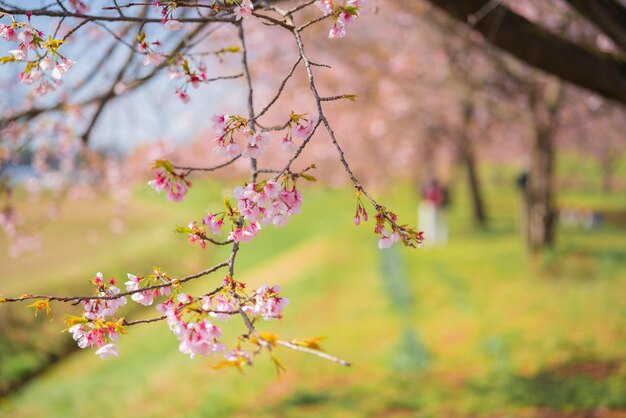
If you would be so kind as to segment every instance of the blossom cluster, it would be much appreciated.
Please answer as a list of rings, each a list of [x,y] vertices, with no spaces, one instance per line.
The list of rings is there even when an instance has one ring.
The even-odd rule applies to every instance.
[[[245,292],[245,285],[226,276],[223,286],[216,293],[195,298],[188,294],[181,293],[176,298],[172,297],[157,306],[157,310],[165,316],[170,329],[179,341],[179,350],[185,354],[189,354],[192,359],[198,355],[204,356],[225,351],[226,347],[220,340],[222,333],[219,327],[210,322],[208,316],[221,320],[226,320],[232,315],[238,313],[240,306],[242,311],[254,317],[261,317],[266,320],[282,318],[282,309],[290,302],[279,295],[280,289],[277,285],[272,287],[263,284],[250,298]],[[249,363],[250,355],[246,352],[238,348],[226,353],[225,357],[227,361],[246,359]]]
[[[329,33],[329,38],[343,38],[346,34],[346,28],[350,25],[359,17],[361,8],[365,5],[366,0],[347,0],[344,6],[335,6],[332,0],[317,0],[315,3],[318,8],[326,15],[331,15],[335,23]]]
[[[222,155],[227,155],[234,158],[240,154],[245,158],[259,158],[264,152],[266,147],[269,143],[269,136],[267,132],[257,132],[251,129],[248,125],[248,120],[239,116],[223,114],[218,114],[211,118],[212,127],[217,136],[214,140],[216,144],[214,151]],[[236,141],[235,134],[242,133],[245,139],[246,145],[242,152],[241,146]]]
[[[163,4],[157,0],[154,0],[152,4],[155,9],[160,9],[161,17],[161,23],[166,30],[176,30],[180,29],[175,27],[174,28],[170,27],[173,25],[169,22],[174,22],[174,27],[181,23],[173,19],[173,13],[177,6],[176,2],[171,0],[162,2]],[[168,23],[171,25],[168,28]]]
[[[236,0],[236,7],[234,8],[234,12],[236,20],[239,20],[249,18],[252,14],[253,8],[253,4],[251,0]]]
[[[67,321],[70,326],[68,330],[81,349],[93,346],[98,346],[96,354],[102,358],[119,355],[118,347],[113,343],[119,339],[119,333],[126,333],[121,320],[115,321],[113,317],[119,307],[126,304],[126,298],[122,296],[116,297],[121,291],[115,285],[115,280],[111,279],[108,283],[103,280],[102,273],[97,273],[92,282],[97,289],[96,298],[83,301],[84,311],[82,318],[74,317],[69,317]]]
[[[179,55],[170,60],[170,64],[168,68],[168,78],[171,80],[181,80],[184,82],[174,90],[176,95],[184,104],[189,103],[190,97],[187,90],[190,85],[195,89],[199,87],[201,83],[206,83],[210,81],[207,74],[207,67],[205,62],[201,60],[199,62],[191,55],[186,56]],[[240,51],[239,46],[230,46],[214,51],[206,52],[199,54],[202,57],[209,55],[214,55],[219,58],[222,54],[232,53],[236,53]]]
[[[189,223],[188,228],[178,227],[177,232],[187,233],[191,243],[198,243],[203,249],[206,245],[206,241],[214,241],[207,235],[221,236],[225,219],[231,222],[231,229],[228,236],[229,241],[240,243],[252,241],[261,229],[261,225],[271,225],[278,227],[286,225],[291,216],[300,212],[303,200],[302,193],[296,188],[295,183],[289,187],[286,181],[282,186],[278,183],[270,180],[257,183],[250,183],[244,187],[238,186],[233,190],[234,196],[237,200],[237,208],[233,207],[228,199],[225,200],[226,211],[215,213],[208,212],[200,224],[194,221]]]
[[[180,55],[168,69],[168,76],[170,80],[177,79],[184,79],[184,83],[182,86],[175,89],[175,93],[180,100],[184,103],[189,103],[190,97],[186,91],[188,86],[190,85],[195,89],[199,88],[200,83],[208,81],[206,66],[203,62],[199,65],[197,71],[190,70],[189,61],[181,56]]]
[[[294,142],[294,137],[303,141],[307,139],[313,132],[317,124],[317,118],[313,117],[306,117],[306,114],[296,114],[292,111],[287,129],[287,132],[281,141],[281,150],[288,153],[293,153],[298,149],[298,145]]]
[[[377,212],[375,216],[376,224],[374,230],[375,234],[380,235],[378,243],[379,249],[385,249],[390,247],[396,243],[401,241],[405,246],[416,247],[421,247],[424,240],[423,233],[405,225],[398,225],[398,218],[396,214],[387,210],[382,206],[376,206]],[[356,197],[357,195],[357,205],[354,220],[355,225],[360,225],[362,218],[366,223],[369,217],[363,202],[361,190],[357,188]]]
[[[243,311],[249,313],[254,316],[259,316],[266,320],[273,319],[278,319],[282,318],[282,310],[289,302],[289,300],[278,295],[281,290],[280,286],[271,286],[263,285],[255,291],[255,304],[252,306],[244,306]]]
[[[147,184],[159,193],[165,190],[167,193],[167,199],[174,201],[182,201],[186,195],[191,184],[184,173],[176,173],[170,162],[163,160],[157,160],[154,164],[153,169],[162,169],[157,172],[154,179],[149,181]]]
[[[163,286],[171,283],[170,279],[156,268],[154,274],[146,277],[139,277],[132,274],[127,274],[128,281],[125,282],[126,290],[129,292],[136,292],[131,295],[132,300],[144,306],[150,306],[159,295],[164,296],[170,296],[172,292],[170,286]],[[141,291],[140,289],[153,287],[155,286],[161,286]]]
[[[18,22],[12,19],[9,25],[0,23],[0,38],[10,42],[18,42],[17,48],[10,50],[8,56],[0,57],[0,63],[21,62],[27,63],[24,70],[19,73],[20,82],[27,85],[36,84],[33,94],[41,96],[55,89],[60,83],[61,78],[72,68],[75,62],[61,55],[58,50],[65,41],[48,36],[47,41],[43,32],[37,29],[30,22]],[[30,59],[30,51],[34,52],[34,57]]]
[[[421,247],[424,241],[423,232],[416,230],[405,225],[401,226],[397,224],[398,219],[396,214],[381,207],[376,214],[376,225],[374,231],[375,233],[380,235],[381,237],[378,242],[378,247],[381,249],[389,248],[394,244],[401,241],[405,246],[416,247]],[[385,226],[388,225],[389,229]]]
[[[249,127],[249,121],[245,118],[237,115],[219,114],[215,114],[211,119],[212,128],[217,136],[214,140],[216,145],[214,151],[222,155],[233,157],[233,158],[241,154],[245,158],[258,158],[264,154],[265,150],[269,143],[269,136],[267,132],[261,131],[262,132],[255,131]],[[309,117],[305,114],[297,114],[292,112],[286,126],[287,131],[281,141],[281,149],[285,152],[291,153],[295,152],[298,148],[294,138],[304,141],[312,134],[317,124],[317,118],[313,117]],[[237,141],[238,134],[243,134],[245,146],[243,149]]]
[[[165,57],[163,53],[155,51],[163,44],[158,40],[149,42],[145,32],[141,32],[136,36],[137,44],[137,51],[145,55],[143,62],[144,65],[151,65],[158,66],[164,61]]]
[[[245,284],[235,280],[228,274],[224,279],[223,284],[212,293],[196,298],[186,293],[179,293],[180,283],[171,279],[156,267],[153,274],[143,278],[128,273],[128,280],[125,284],[128,292],[132,293],[131,299],[144,306],[151,305],[159,295],[168,297],[165,301],[155,307],[161,313],[168,324],[170,329],[179,341],[179,350],[193,358],[199,355],[204,356],[226,351],[226,347],[220,340],[222,333],[220,328],[210,322],[209,317],[223,321],[238,313],[268,320],[281,318],[283,309],[290,301],[281,296],[279,286],[262,285],[250,295],[246,291]],[[96,289],[95,296],[82,301],[84,311],[82,317],[70,316],[66,318],[68,329],[79,348],[98,347],[95,354],[103,358],[119,355],[119,350],[115,343],[126,331],[124,318],[116,319],[115,315],[119,307],[126,305],[127,301],[125,296],[121,294],[114,279],[105,282],[101,273],[97,273],[92,282]],[[251,355],[238,346],[225,354],[225,362],[238,367],[245,363],[250,363]],[[39,311],[45,310],[49,316],[50,312],[49,300],[45,300],[29,305]]]
[[[181,54],[168,56],[163,53],[158,51],[162,44],[159,40],[149,42],[145,32],[142,32],[137,35],[137,48],[140,53],[145,54],[143,65],[161,66],[166,60],[168,64],[168,78],[171,80],[184,80],[182,85],[176,87],[175,92],[176,96],[184,103],[189,103],[190,97],[187,91],[189,84],[196,90],[201,84],[209,81],[206,64],[203,62],[196,63],[195,68],[192,68],[192,55],[185,56]],[[228,53],[235,53],[241,51],[238,46],[230,46],[215,51],[199,54],[200,56],[211,55],[219,56]],[[163,28],[167,31],[174,31],[179,30],[182,26],[181,22],[164,17],[163,24]],[[169,9],[169,5],[163,8],[164,16],[171,16],[165,11]]]
[[[281,186],[277,182],[271,181],[267,181],[258,184],[252,183],[244,187],[239,186],[234,189],[234,196],[238,201],[238,208],[240,213],[247,222],[254,223],[260,223],[263,225],[272,225],[277,227],[286,225],[291,216],[300,212],[303,201],[302,193],[294,186],[288,189],[286,185]]]
[[[196,318],[196,320],[185,320],[184,315],[185,311],[185,307],[194,302],[194,298],[187,294],[179,294],[176,302],[171,298],[156,307],[166,318],[170,329],[180,342],[179,349],[183,354],[189,354],[192,359],[197,355],[204,356],[224,351],[225,347],[219,340],[221,336],[221,330],[205,318]]]
[[[357,206],[354,218],[354,224],[358,226],[361,221],[361,217],[366,223],[368,220],[368,214],[361,199],[361,193],[357,191]]]

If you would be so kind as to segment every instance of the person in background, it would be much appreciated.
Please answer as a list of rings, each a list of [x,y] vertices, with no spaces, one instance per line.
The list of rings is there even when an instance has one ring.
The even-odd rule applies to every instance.
[[[419,229],[424,232],[425,240],[425,245],[434,246],[442,246],[446,244],[448,239],[448,232],[446,218],[446,208],[448,204],[448,192],[434,177],[422,187],[421,195],[422,199],[418,209],[418,217]]]

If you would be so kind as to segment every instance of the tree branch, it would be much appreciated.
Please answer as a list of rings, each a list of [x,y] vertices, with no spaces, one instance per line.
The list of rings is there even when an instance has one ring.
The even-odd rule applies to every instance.
[[[474,24],[474,29],[484,35],[487,41],[505,51],[510,53],[526,63],[579,86],[595,92],[605,97],[626,104],[626,62],[624,58],[583,47],[557,35],[513,12],[500,3]],[[427,0],[432,4],[442,10],[455,19],[468,25],[477,12],[484,8],[491,0]]]
[[[622,51],[626,52],[626,8],[621,4],[614,0],[566,0],[568,4],[586,19],[594,23],[597,28],[615,42],[615,43]]]

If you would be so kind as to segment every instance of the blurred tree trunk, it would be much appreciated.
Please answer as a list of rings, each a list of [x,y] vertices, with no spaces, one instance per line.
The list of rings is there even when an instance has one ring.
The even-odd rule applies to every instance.
[[[615,162],[615,156],[612,151],[610,146],[608,144],[604,144],[602,151],[601,158],[602,186],[602,190],[605,194],[611,193],[612,189],[613,178],[613,174]]]
[[[556,212],[554,206],[554,164],[555,156],[553,140],[557,113],[562,97],[562,87],[559,81],[543,86],[537,83],[529,95],[529,103],[531,110],[533,129],[530,163],[530,167],[524,190],[524,201],[523,228],[528,248],[533,251],[554,245],[555,236],[555,226]]]
[[[460,139],[459,143],[460,155],[467,171],[467,176],[472,206],[474,223],[483,229],[487,223],[487,216],[476,166],[476,160],[473,146],[469,132],[474,114],[474,107],[471,95],[464,99],[462,103],[463,109],[463,122],[460,134]]]

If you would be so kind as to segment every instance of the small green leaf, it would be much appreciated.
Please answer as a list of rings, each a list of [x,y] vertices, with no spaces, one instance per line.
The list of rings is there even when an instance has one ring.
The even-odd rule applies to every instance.
[[[187,234],[193,233],[192,229],[188,227],[182,226],[177,226],[174,232]]]
[[[11,62],[15,62],[16,60],[14,56],[7,56],[5,57],[0,57],[0,63],[3,64],[9,63]]]

